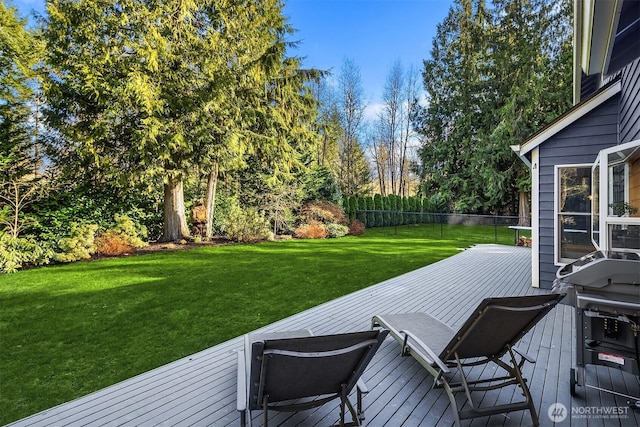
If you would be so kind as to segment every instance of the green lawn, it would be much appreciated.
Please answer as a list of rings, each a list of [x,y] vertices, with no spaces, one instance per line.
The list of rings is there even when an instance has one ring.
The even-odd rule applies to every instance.
[[[0,277],[0,425],[7,423],[118,382],[324,302],[445,258],[474,243],[494,243],[493,227],[447,227],[446,240],[441,240],[439,226],[402,226],[396,229],[369,229],[363,236],[326,240],[292,240],[249,245],[230,245],[86,262],[28,270]],[[513,231],[499,228],[499,243],[513,244]]]

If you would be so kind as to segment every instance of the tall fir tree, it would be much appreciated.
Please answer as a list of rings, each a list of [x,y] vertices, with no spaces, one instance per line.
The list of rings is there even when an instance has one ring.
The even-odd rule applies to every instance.
[[[60,132],[64,151],[75,155],[97,176],[104,180],[118,180],[124,184],[145,178],[161,182],[164,189],[164,240],[175,240],[189,235],[185,214],[183,181],[193,166],[202,166],[212,171],[238,159],[250,148],[235,130],[241,121],[244,106],[263,90],[274,68],[268,52],[277,45],[285,21],[280,0],[243,1],[227,0],[149,2],[142,0],[123,0],[108,4],[95,0],[51,0],[47,3],[49,19],[46,35],[52,71],[48,94],[50,123]],[[260,142],[272,143],[272,138]]]
[[[437,28],[430,59],[424,62],[423,79],[429,102],[428,106],[419,119],[424,141],[419,153],[422,163],[422,175],[425,194],[437,194],[452,201],[451,210],[474,212],[481,209],[480,197],[481,183],[476,181],[477,171],[473,170],[472,161],[478,148],[478,139],[482,131],[483,113],[486,114],[486,92],[481,72],[487,66],[487,48],[482,29],[486,27],[486,13],[483,0],[460,0],[452,6],[447,17]]]
[[[42,44],[32,30],[27,29],[27,20],[19,17],[17,9],[2,2],[0,6],[0,185],[30,175],[31,179],[37,174],[40,164],[37,129],[32,125],[39,120],[34,109],[39,88],[38,71],[35,66],[42,58]]]
[[[509,147],[519,143],[541,126],[552,116],[569,108],[570,50],[569,12],[567,6],[548,0],[458,0],[451,8],[448,16],[438,27],[430,58],[426,61],[423,76],[430,103],[420,114],[419,124],[424,141],[420,151],[423,192],[441,201],[448,200],[450,210],[477,213],[512,214],[519,209],[524,212],[528,208],[522,202],[527,186],[527,170]]]

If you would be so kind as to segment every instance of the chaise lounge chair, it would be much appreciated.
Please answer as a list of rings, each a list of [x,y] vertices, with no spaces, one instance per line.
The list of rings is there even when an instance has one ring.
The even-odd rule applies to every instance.
[[[561,300],[564,295],[550,294],[545,295],[506,297],[484,299],[458,331],[451,328],[428,314],[418,313],[380,315],[372,317],[372,327],[385,327],[402,346],[402,356],[413,356],[434,378],[433,387],[443,387],[450,400],[456,425],[460,426],[460,420],[529,409],[534,426],[540,423],[529,390],[521,371],[525,361],[534,362],[531,358],[517,350],[514,345]],[[525,400],[493,406],[478,407],[472,400],[471,392],[493,390],[515,385],[520,387]],[[465,373],[464,368],[482,365],[495,362],[505,373],[496,370],[496,377],[470,380]],[[470,408],[458,407],[454,393],[463,390]],[[460,383],[452,383],[453,369],[457,368],[460,378]]]
[[[238,375],[237,406],[241,419],[241,425],[251,424],[251,410],[263,410],[263,425],[268,426],[268,411],[298,411],[320,406],[334,399],[340,399],[340,426],[350,426],[361,425],[364,415],[362,404],[362,394],[367,392],[366,386],[360,377],[389,331],[368,331],[333,335],[313,336],[309,330],[279,333],[255,334],[246,335],[244,351],[238,352]],[[357,390],[357,413],[347,397],[355,386]],[[353,421],[345,424],[345,406],[349,409]]]

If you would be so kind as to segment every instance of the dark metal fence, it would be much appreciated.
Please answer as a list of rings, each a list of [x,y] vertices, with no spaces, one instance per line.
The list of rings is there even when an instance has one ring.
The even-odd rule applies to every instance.
[[[495,244],[506,240],[516,242],[519,233],[528,234],[527,229],[531,224],[531,217],[486,215],[442,213],[375,210],[358,210],[355,218],[364,223],[366,228],[385,228],[391,234],[397,234],[402,228],[425,224],[432,225],[425,228],[432,237],[445,239],[459,234],[459,231],[452,231],[459,226],[480,227],[486,231],[486,227],[492,227],[492,239]]]

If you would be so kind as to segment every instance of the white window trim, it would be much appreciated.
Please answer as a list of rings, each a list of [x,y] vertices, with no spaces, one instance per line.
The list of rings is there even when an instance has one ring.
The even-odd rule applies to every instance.
[[[554,228],[554,265],[559,267],[564,266],[576,260],[563,259],[560,255],[560,232],[558,219],[560,214],[559,209],[559,202],[560,196],[559,187],[560,183],[559,180],[559,169],[564,168],[587,168],[591,171],[593,163],[580,163],[576,164],[559,164],[554,166],[554,214],[553,218]],[[589,221],[589,227],[591,223],[591,214],[588,215]]]
[[[636,225],[640,225],[640,218],[618,217],[609,215],[608,197],[609,185],[609,173],[608,156],[612,153],[640,146],[640,139],[604,149],[600,151],[596,160],[600,159],[600,177],[599,198],[600,206],[599,229],[599,241],[596,247],[600,249],[609,249],[609,225],[615,224]],[[629,189],[625,187],[625,200],[629,201]],[[602,166],[603,158],[606,163],[606,173],[603,173]],[[625,169],[625,177],[629,183],[628,169],[628,165]]]

